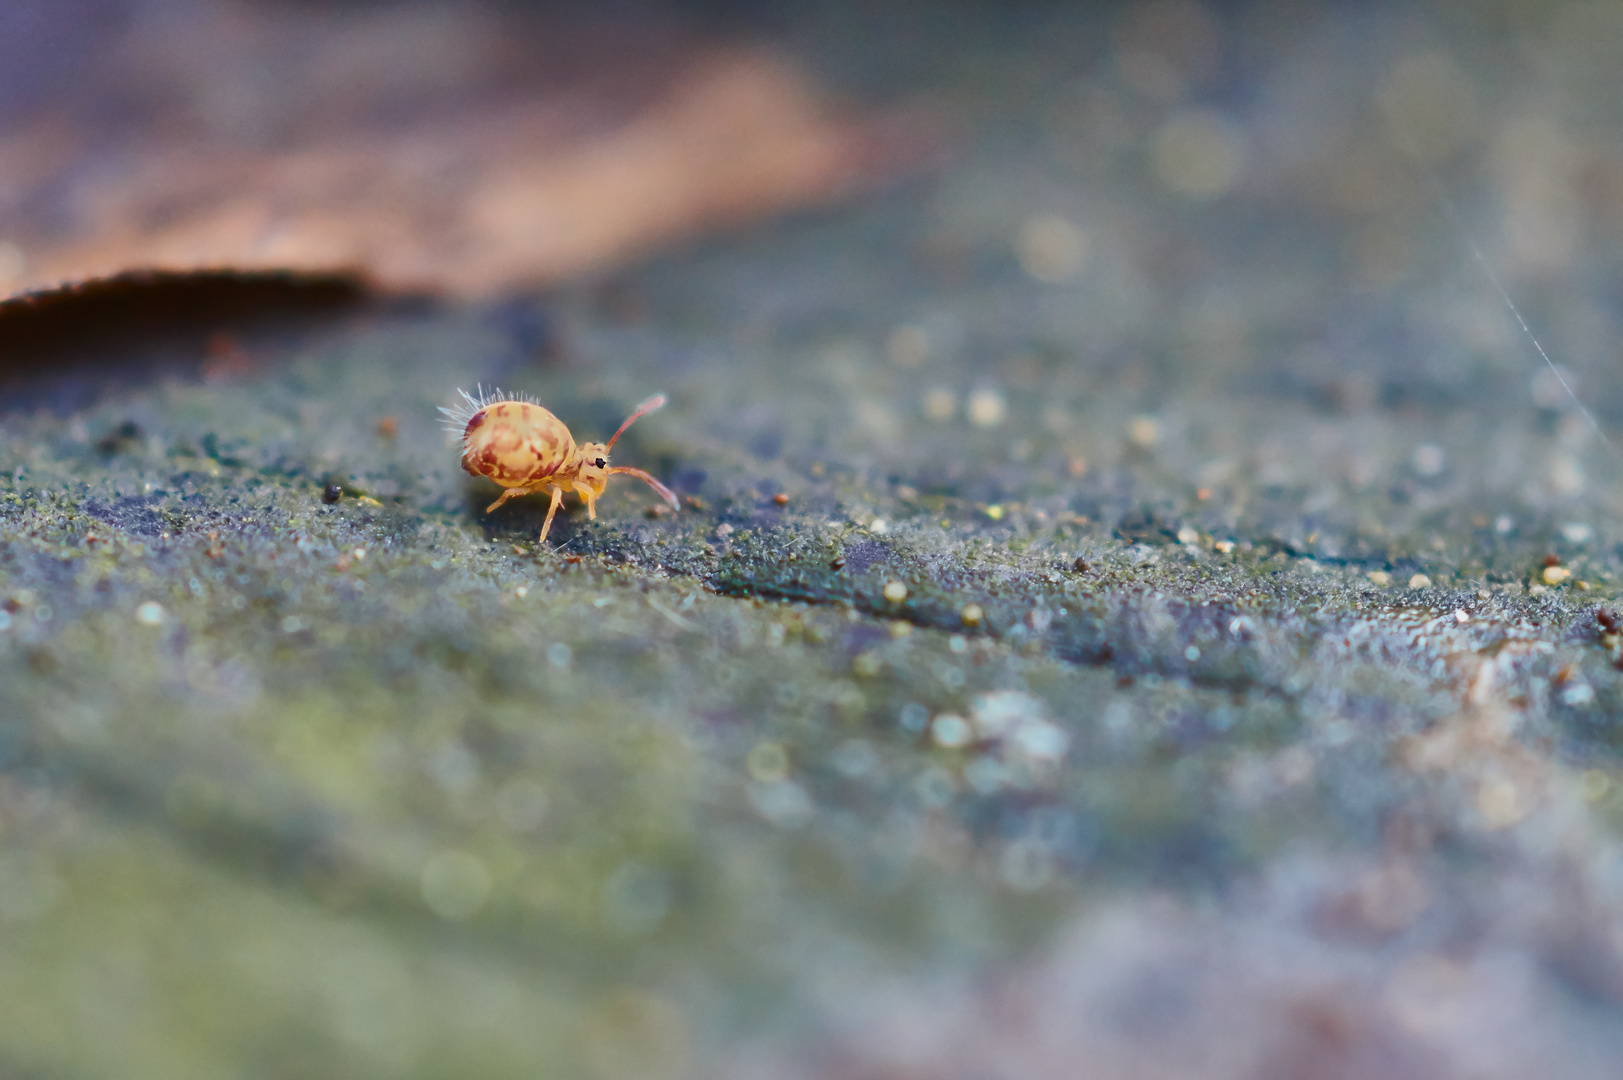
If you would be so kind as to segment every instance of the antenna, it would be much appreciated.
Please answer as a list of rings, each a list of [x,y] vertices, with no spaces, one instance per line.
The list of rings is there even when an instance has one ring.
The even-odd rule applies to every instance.
[[[633,422],[643,416],[664,406],[668,400],[664,394],[658,394],[644,401],[623,423],[606,444],[605,451],[612,449],[616,441]]]

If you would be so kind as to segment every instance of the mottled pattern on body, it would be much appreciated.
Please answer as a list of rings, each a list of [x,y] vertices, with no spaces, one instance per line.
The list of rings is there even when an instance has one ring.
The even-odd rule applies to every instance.
[[[532,488],[553,475],[575,455],[575,445],[569,430],[557,417],[544,407],[523,401],[503,401],[479,410],[469,419],[464,432],[463,468],[470,474],[487,477],[506,488]]]
[[[618,438],[636,419],[666,404],[663,394],[646,399],[621,425],[607,443],[586,443],[577,447],[567,427],[553,413],[533,401],[507,397],[498,389],[488,394],[480,387],[476,395],[458,391],[463,403],[440,408],[448,427],[460,433],[463,469],[472,475],[488,477],[503,488],[501,496],[486,509],[489,514],[513,497],[539,492],[550,494],[550,504],[538,540],[544,541],[565,492],[573,491],[585,505],[590,520],[596,520],[596,500],[603,495],[609,475],[626,474],[646,482],[673,511],[681,507],[674,493],[649,473],[631,466],[609,466],[608,456]]]

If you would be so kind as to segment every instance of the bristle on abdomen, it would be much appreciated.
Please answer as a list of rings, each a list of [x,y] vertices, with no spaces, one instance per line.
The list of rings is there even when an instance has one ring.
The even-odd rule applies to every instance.
[[[497,386],[486,392],[481,385],[476,385],[475,393],[471,394],[459,387],[456,392],[461,400],[454,399],[449,406],[440,406],[437,410],[444,415],[440,423],[465,450],[466,429],[468,424],[479,411],[491,405],[511,401],[539,404],[537,400],[529,395],[504,391]]]

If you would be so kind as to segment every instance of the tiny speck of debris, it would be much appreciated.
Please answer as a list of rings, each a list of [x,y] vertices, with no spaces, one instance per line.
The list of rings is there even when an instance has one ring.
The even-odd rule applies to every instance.
[[[697,496],[689,495],[684,500],[689,507],[695,510],[705,511],[708,507],[704,500]]]
[[[912,633],[912,624],[904,620],[895,620],[890,623],[889,629],[890,635],[894,638],[906,637]]]
[[[933,387],[924,394],[922,406],[924,414],[931,420],[941,422],[949,420],[956,414],[958,406],[956,394],[950,389],[943,387]]]
[[[1424,477],[1434,477],[1441,473],[1445,465],[1445,455],[1441,448],[1433,444],[1423,444],[1413,451],[1411,464],[1417,475]]]
[[[342,498],[343,492],[341,485],[334,483],[329,483],[324,487],[321,497],[323,502],[329,504],[333,504],[338,502]]]
[[[1566,689],[1562,694],[1563,703],[1572,706],[1583,706],[1592,703],[1595,695],[1592,687],[1585,683],[1579,683]]]
[[[1088,235],[1067,218],[1052,213],[1029,218],[1019,228],[1014,245],[1019,265],[1031,277],[1047,284],[1060,284],[1073,280],[1086,265],[1089,245]]]
[[[385,416],[378,421],[376,430],[379,437],[391,439],[397,437],[399,430],[398,420],[393,416]]]
[[[147,601],[137,607],[135,617],[138,623],[148,626],[157,626],[163,622],[165,615],[162,605],[154,601]]]
[[[972,424],[978,427],[987,428],[995,427],[1001,424],[1006,416],[1007,408],[1004,396],[992,387],[980,387],[971,392],[966,403],[966,412]]]
[[[668,505],[660,504],[652,504],[645,507],[644,512],[647,517],[655,519],[660,518],[669,511]]]
[[[1160,437],[1159,425],[1155,418],[1147,415],[1140,415],[1132,418],[1128,426],[1128,435],[1131,442],[1142,449],[1148,450],[1156,445]]]
[[[108,434],[98,441],[97,446],[104,453],[111,454],[116,453],[125,448],[128,443],[141,439],[144,433],[139,425],[132,420],[126,420],[114,431]]]
[[[973,737],[973,730],[967,720],[954,714],[944,713],[936,717],[931,724],[931,733],[934,741],[943,748],[954,749],[967,745]]]
[[[1083,557],[1079,556],[1073,560],[1073,570],[1079,573],[1085,573],[1089,571],[1090,565]]]
[[[772,495],[772,501],[777,505],[782,506],[787,505],[789,501],[789,497],[787,493],[780,492]]]
[[[1464,609],[1456,609],[1454,613],[1454,617],[1457,622],[1463,624],[1470,621],[1470,616]]]
[[[1570,522],[1561,527],[1562,536],[1571,544],[1582,544],[1588,541],[1592,534],[1592,530],[1588,524],[1579,522]]]
[[[512,552],[516,555],[522,555],[525,553],[525,549],[519,545],[515,544],[511,546]]]
[[[529,591],[527,586],[522,586],[522,585],[515,588],[515,595],[520,598],[527,597]]]
[[[1553,554],[1546,554],[1543,558],[1543,565],[1546,567],[1555,567],[1559,565],[1561,561],[1559,555]]]
[[[846,564],[846,560],[843,556],[832,559],[829,565],[832,570],[841,570]]]
[[[984,617],[984,612],[980,605],[973,603],[968,603],[961,609],[960,616],[963,623],[966,627],[974,627],[980,625]]]
[[[1235,542],[1227,540],[1221,540],[1214,543],[1213,547],[1218,553],[1226,555],[1232,553],[1235,547]]]
[[[1410,579],[1408,584],[1410,588],[1424,588],[1432,585],[1432,581],[1428,575],[1421,573],[1416,573]]]
[[[780,782],[786,779],[789,773],[790,765],[787,753],[780,744],[773,742],[762,742],[753,747],[746,757],[746,768],[752,779],[760,783],[770,784]]]

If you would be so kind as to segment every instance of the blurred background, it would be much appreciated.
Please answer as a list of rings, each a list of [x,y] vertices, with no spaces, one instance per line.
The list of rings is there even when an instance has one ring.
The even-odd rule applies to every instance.
[[[1454,393],[1487,362],[1511,377],[1528,362],[1461,257],[1473,239],[1601,409],[1612,408],[1608,380],[1590,371],[1617,338],[1613,306],[1570,284],[1573,273],[1614,276],[1623,192],[1609,50],[1620,33],[1612,4],[1456,4],[832,5],[811,13],[788,5],[463,3],[298,5],[78,0],[66,6],[19,0],[3,12],[0,287],[11,295],[138,270],[347,272],[382,290],[489,299],[602,273],[674,243],[775,214],[905,185],[926,216],[913,263],[935,283],[1011,261],[1048,293],[1015,299],[1029,319],[1086,320],[1091,349],[1162,354],[1198,340],[1204,353],[1247,354],[1246,373],[1340,401]],[[1302,301],[1324,290],[1337,294],[1333,305]]]
[[[690,1077],[1611,1077],[1623,1048],[1623,799],[1615,765],[1623,690],[1594,629],[1594,602],[1614,595],[1622,469],[1497,295],[1492,269],[1603,431],[1623,425],[1616,361],[1623,328],[1623,4],[1601,0],[680,3],[7,0],[0,9],[0,1073],[22,1077],[585,1076],[606,1080]],[[540,510],[487,517],[433,421],[454,390],[498,381],[541,396],[585,438],[658,389],[673,400],[620,445],[686,497],[682,514],[659,519],[616,491],[596,524],[561,516],[557,555],[532,549]],[[1235,676],[1202,619],[1253,635],[1260,660]]]

